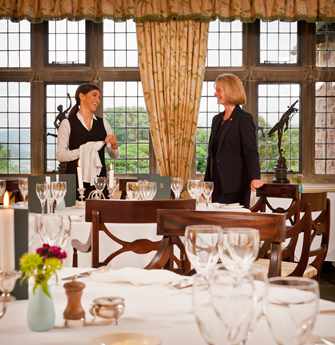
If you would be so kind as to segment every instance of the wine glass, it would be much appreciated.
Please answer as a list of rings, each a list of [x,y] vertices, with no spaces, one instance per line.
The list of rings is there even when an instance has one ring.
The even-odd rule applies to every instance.
[[[308,278],[296,277],[276,277],[269,279],[268,288],[268,292],[264,308],[266,318],[272,334],[277,344],[286,345],[300,345],[307,344],[311,336],[318,312],[319,308],[319,287],[316,281]]]
[[[20,191],[23,198],[23,204],[27,203],[26,202],[26,198],[28,194],[28,180],[26,179],[19,179],[18,186]]]
[[[43,214],[36,217],[36,224],[35,230],[38,235],[40,239],[42,244],[45,243],[49,244],[51,246],[56,245],[64,248],[71,234],[71,220],[69,216],[62,215],[56,214]]]
[[[203,184],[203,194],[205,198],[206,202],[206,207],[208,207],[211,200],[211,196],[213,192],[214,187],[214,183],[210,181],[204,181]]]
[[[220,232],[219,247],[219,254],[223,265],[229,270],[238,271],[243,273],[249,270],[256,259],[258,254],[260,241],[259,236],[259,232],[257,229],[247,228],[225,228]]]
[[[44,211],[46,202],[49,191],[47,183],[37,183],[35,187],[36,189],[36,193],[39,199],[41,206],[41,212],[43,215]]]
[[[198,328],[203,338],[208,345],[219,344],[221,326],[219,317],[215,311],[212,301],[211,295],[209,290],[210,286],[209,280],[204,276],[200,274],[193,275],[192,294],[192,305],[193,313],[195,317]]]
[[[217,263],[219,256],[218,249],[220,226],[212,225],[191,225],[186,227],[185,232],[185,247],[186,253],[192,265],[195,269],[197,273],[200,273],[209,276],[212,271],[215,267]]]
[[[150,192],[148,201],[149,200],[153,200],[156,195],[157,191],[157,183],[153,181],[150,181],[149,184],[150,187],[149,188]]]
[[[66,193],[67,186],[66,181],[57,182],[57,181],[55,182],[51,182],[51,193],[56,203],[55,208],[58,206],[64,197]]]
[[[157,189],[156,183],[148,181],[149,180],[141,180],[139,181],[138,182],[139,194],[139,198],[142,200],[152,200],[156,193]]]
[[[112,199],[112,194],[118,189],[119,181],[117,177],[110,178],[109,176],[108,181],[108,185],[109,199]]]
[[[218,316],[221,321],[220,334],[223,340],[220,341],[221,344],[238,345],[245,344],[248,336],[254,313],[255,299],[255,290],[252,278],[247,274],[242,275],[228,270],[222,267],[221,267],[215,271],[210,282],[210,291],[214,308]]]
[[[203,183],[201,182],[203,181],[190,179],[187,183],[187,189],[192,199],[196,199],[197,205],[199,202],[200,198],[203,191]]]
[[[268,281],[267,272],[262,269],[256,267],[252,267],[247,273],[252,277],[255,288],[255,303],[253,316],[250,327],[249,329],[250,333],[254,331],[257,325],[260,320],[264,315],[264,304],[268,289]]]
[[[174,194],[175,199],[179,199],[183,188],[183,179],[180,177],[172,177],[171,180],[171,188]]]

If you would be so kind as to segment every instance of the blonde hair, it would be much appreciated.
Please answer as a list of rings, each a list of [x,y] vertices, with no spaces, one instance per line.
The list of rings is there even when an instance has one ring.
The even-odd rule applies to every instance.
[[[233,74],[228,73],[224,73],[217,76],[217,77],[215,81],[216,85],[219,81],[221,85],[222,85],[226,98],[229,103],[234,104],[236,105],[241,104],[241,105],[246,103],[246,95],[244,87],[240,78]]]

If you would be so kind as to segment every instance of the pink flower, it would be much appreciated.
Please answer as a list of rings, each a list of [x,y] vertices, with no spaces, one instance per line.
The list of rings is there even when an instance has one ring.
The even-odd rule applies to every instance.
[[[67,256],[66,252],[63,250],[58,246],[51,246],[48,244],[44,243],[41,248],[37,248],[36,253],[43,257],[43,259],[50,258],[56,258],[60,260],[62,260],[66,258]]]

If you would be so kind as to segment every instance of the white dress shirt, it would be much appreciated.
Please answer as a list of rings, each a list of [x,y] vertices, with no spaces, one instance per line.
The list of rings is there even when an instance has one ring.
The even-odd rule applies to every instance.
[[[56,157],[58,161],[63,162],[73,161],[74,160],[79,159],[80,152],[79,148],[72,150],[69,149],[69,141],[71,130],[70,123],[68,119],[64,119],[61,123],[58,129],[57,138],[57,148]],[[120,158],[119,157],[119,153],[118,149],[113,150],[108,144],[107,150],[110,155],[116,159]],[[103,123],[107,134],[114,134],[107,120],[103,117]],[[89,130],[85,123],[82,115],[78,111],[77,116],[82,125],[88,130]],[[93,120],[98,120],[94,114],[91,121],[90,128],[92,128],[93,124]]]

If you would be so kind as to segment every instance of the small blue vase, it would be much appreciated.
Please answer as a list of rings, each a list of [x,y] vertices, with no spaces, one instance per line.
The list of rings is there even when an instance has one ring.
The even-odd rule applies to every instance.
[[[38,332],[47,331],[55,326],[55,311],[54,304],[52,298],[46,295],[43,291],[41,287],[38,287],[35,292],[31,291],[31,293],[28,304],[27,320],[30,330]]]

